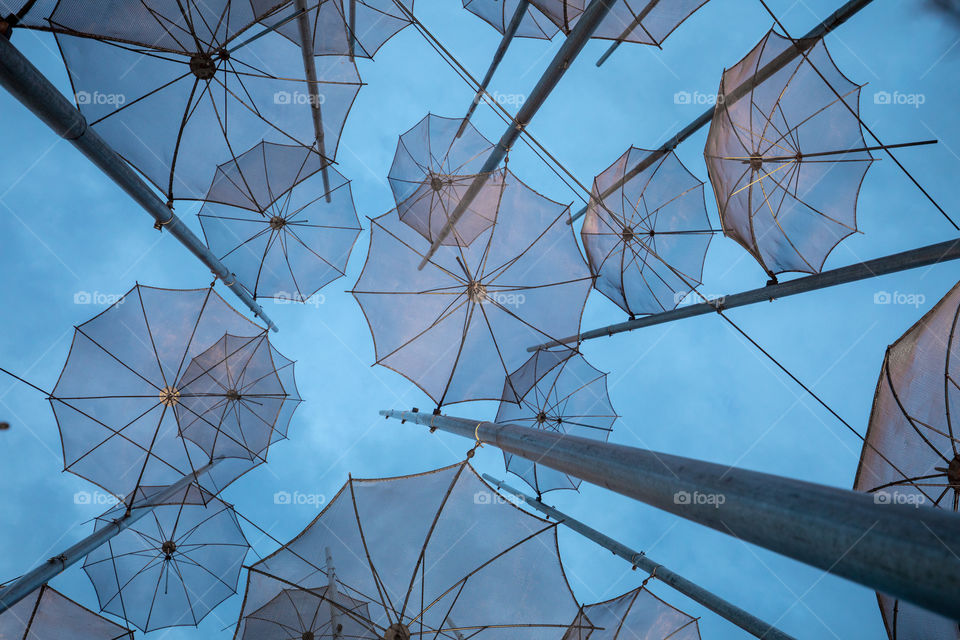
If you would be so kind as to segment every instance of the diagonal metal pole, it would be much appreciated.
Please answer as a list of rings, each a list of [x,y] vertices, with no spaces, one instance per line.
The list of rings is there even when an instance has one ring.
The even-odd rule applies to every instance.
[[[316,142],[318,152],[323,160],[321,171],[324,190],[324,196],[327,203],[331,202],[330,187],[328,165],[330,161],[325,152],[325,140],[322,119],[321,97],[319,93],[319,85],[313,48],[313,38],[311,32],[311,27],[306,0],[296,0],[295,5],[297,12],[298,27],[301,44],[301,51],[307,84]]]
[[[710,300],[586,331],[576,336],[571,336],[528,348],[529,352],[560,345],[578,343],[583,341],[630,331],[641,328],[763,302],[770,302],[778,299],[903,271],[960,259],[960,239],[955,239],[846,266]]]
[[[158,229],[165,229],[190,251],[246,305],[255,315],[263,320],[272,330],[277,331],[277,327],[235,276],[155,193],[127,162],[118,155],[95,130],[89,128],[84,117],[29,60],[4,37],[0,36],[0,85],[45,123],[56,133],[71,143],[129,195],[153,218]]]
[[[596,62],[596,66],[600,67],[626,39],[634,30],[637,26],[641,26],[643,21],[647,16],[658,4],[660,0],[651,0],[634,18],[611,45],[608,49]],[[660,47],[660,44],[654,41],[653,43]],[[646,33],[649,37],[649,32]]]
[[[628,562],[635,568],[641,569],[749,633],[764,640],[793,640],[793,637],[683,577],[651,559],[643,552],[636,551],[592,528],[580,521],[514,488],[503,481],[484,473],[482,477],[504,492],[510,494],[549,517],[610,551]]]
[[[481,190],[490,175],[501,163],[511,147],[527,126],[584,47],[591,36],[612,7],[616,0],[592,0],[552,60],[529,96],[512,121],[459,201],[423,258],[418,268],[422,269],[426,265]]]
[[[223,459],[219,458],[193,472],[185,475],[179,480],[138,505],[129,509],[121,516],[37,567],[0,589],[0,614],[12,607],[35,590],[129,527],[137,521],[188,487],[200,476],[209,471]]]
[[[476,108],[481,101],[484,94],[509,47],[529,7],[529,0],[519,0],[514,13],[503,35],[499,45],[481,82],[477,92],[458,130],[456,137],[461,137]]]
[[[844,23],[874,0],[849,0],[840,8],[798,40],[790,47],[757,71],[750,79],[724,95],[725,104],[731,104],[749,94],[755,87],[771,77],[814,45],[820,39]],[[641,173],[658,159],[672,150],[703,127],[711,122],[715,109],[711,107],[671,137],[660,147],[651,153],[601,194],[600,200],[615,192],[627,182]],[[570,225],[586,213],[587,206],[584,206],[567,221]]]
[[[413,422],[484,443],[632,498],[668,512],[907,601],[954,619],[960,619],[960,513],[906,504],[883,504],[868,494],[668,454],[509,424],[504,425],[455,417],[383,409],[384,417]]]

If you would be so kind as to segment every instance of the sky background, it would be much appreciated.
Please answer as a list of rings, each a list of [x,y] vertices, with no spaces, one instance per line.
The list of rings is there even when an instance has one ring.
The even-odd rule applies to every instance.
[[[388,211],[394,203],[386,179],[398,136],[428,113],[461,118],[473,94],[411,27],[384,45],[374,62],[358,61],[364,86],[344,129],[338,153],[339,170],[350,179],[363,227],[346,276],[324,289],[322,303],[304,306],[263,303],[282,331],[271,337],[280,352],[297,360],[297,380],[305,401],[292,421],[289,440],[271,449],[270,461],[229,487],[222,496],[275,537],[285,541],[300,531],[348,478],[390,476],[424,471],[461,460],[471,442],[378,417],[379,408],[432,407],[431,401],[408,380],[373,363],[373,345],[360,308],[348,293],[365,260],[370,218]],[[49,390],[65,361],[74,326],[90,318],[136,283],[181,289],[207,286],[211,275],[94,167],[6,93],[0,93],[3,138],[0,162],[0,364]],[[705,316],[585,343],[581,349],[590,363],[607,373],[612,403],[621,416],[611,441],[847,488],[853,482],[862,443],[718,318]],[[756,0],[712,0],[668,38],[662,49],[626,44],[600,69],[593,64],[608,44],[591,41],[529,128],[584,184],[633,145],[652,149],[703,110],[723,71],[747,53],[773,24]],[[548,501],[798,637],[873,639],[884,636],[874,594],[866,588],[586,484],[580,492],[548,493]],[[878,0],[825,40],[841,71],[865,86],[860,103],[863,119],[887,143],[939,138],[939,145],[899,151],[899,157],[944,207],[960,220],[957,180],[960,164],[958,25],[919,1]],[[958,268],[950,263],[732,311],[728,314],[862,433],[865,429],[884,350],[956,283]],[[105,504],[76,504],[75,495],[93,486],[63,470],[56,422],[43,395],[7,378],[0,379],[0,418],[13,426],[0,434],[0,477],[5,487],[0,513],[0,577],[12,579],[88,533]],[[860,191],[859,234],[842,243],[826,261],[830,268],[952,238],[956,233],[888,159],[872,166]],[[581,602],[605,600],[639,585],[644,576],[572,531],[559,531],[561,551],[570,585]],[[416,14],[476,76],[481,76],[500,36],[454,0],[416,0]],[[717,295],[762,286],[767,278],[757,263],[732,241],[718,236],[708,251],[702,292]],[[527,94],[561,42],[519,40],[511,48],[490,89],[503,94]],[[582,204],[528,149],[516,144],[509,166],[526,183],[554,200]],[[156,631],[149,638],[174,640],[230,638],[242,598],[235,596],[216,609],[199,627]],[[776,0],[770,4],[796,37],[838,8],[838,0]],[[18,30],[12,41],[63,90],[67,77],[51,37]],[[747,634],[660,583],[651,591],[700,619],[704,639],[744,638]],[[95,592],[78,564],[51,584],[85,605],[96,608]],[[582,318],[584,329],[620,321],[625,314],[595,291]],[[682,162],[703,181],[705,128],[677,149]],[[477,469],[504,478],[502,456],[489,446],[475,457]],[[473,122],[491,141],[504,129],[489,107],[481,106]],[[491,402],[450,406],[449,414],[492,420],[496,408]],[[315,496],[314,504],[277,505],[273,495],[280,491]],[[877,292],[913,294],[917,304],[874,304]],[[199,234],[195,204],[178,203],[176,212]],[[250,543],[264,555],[276,546],[250,529]],[[876,92],[900,95],[906,104],[878,104]],[[706,202],[714,227],[719,223],[710,191]],[[82,292],[92,294],[93,304],[76,304]],[[689,105],[674,97],[682,91],[692,96]]]

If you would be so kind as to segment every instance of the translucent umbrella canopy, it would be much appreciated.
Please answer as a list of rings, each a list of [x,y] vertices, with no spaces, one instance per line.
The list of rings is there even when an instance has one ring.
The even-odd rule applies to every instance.
[[[606,441],[617,417],[609,399],[605,374],[594,368],[578,353],[570,349],[563,348],[551,350],[537,350],[529,360],[507,378],[496,418],[496,423],[511,424]],[[526,459],[504,452],[506,469],[520,477],[540,495],[548,491],[559,489],[578,489],[581,480]]]
[[[467,10],[476,15],[495,28],[501,35],[505,32],[521,0],[463,0],[463,5]],[[549,40],[558,32],[559,28],[552,20],[532,4],[528,4],[515,36]]]
[[[277,552],[252,565],[236,637],[243,638],[250,616],[291,586],[320,594],[326,585],[324,550],[329,548],[336,567],[337,587],[341,593],[368,603],[369,619],[364,621],[375,630],[376,637],[392,640],[434,637],[454,640],[459,637],[481,640],[557,640],[579,611],[564,575],[557,546],[555,525],[527,513],[499,499],[467,463],[462,463],[422,474],[385,479],[363,480],[351,479],[321,513],[304,531]]]
[[[345,640],[383,640],[366,621],[371,618],[367,603],[338,593],[332,596],[326,587],[315,590],[301,589],[284,589],[261,608],[246,615],[242,636],[237,640],[320,640],[337,638]],[[332,627],[334,618],[337,622],[337,628]]]
[[[373,220],[368,258],[353,292],[365,315],[373,336],[377,363],[403,374],[440,405],[469,400],[501,398],[504,379],[529,358],[526,348],[578,332],[581,315],[592,281],[567,220],[568,207],[547,199],[508,173],[497,223],[482,234],[468,247],[442,246],[421,271],[417,268],[427,248],[422,236],[400,221],[396,210]]]
[[[400,137],[388,178],[392,190],[400,219],[432,243],[439,233],[481,169],[494,145],[469,123],[465,125],[463,133],[457,137],[464,120],[442,117],[429,114]],[[468,246],[495,222],[504,187],[504,174],[499,170],[491,175],[442,244]]]
[[[616,0],[608,15],[603,19],[592,38],[606,39],[654,45],[659,45],[687,18],[708,1],[706,0]],[[588,4],[588,0],[530,0],[532,4],[553,21],[555,25],[566,33],[570,31]]]
[[[602,602],[585,606],[575,622],[564,636],[564,640],[701,640],[697,619],[668,604],[641,586],[618,597]]]
[[[631,147],[611,166],[595,178],[591,197],[584,220],[581,236],[592,271],[598,275],[594,287],[631,315],[656,313],[675,308],[700,282],[707,250],[713,236],[704,202],[703,183],[690,173],[673,152],[663,155],[635,176],[623,181],[640,163],[649,161],[651,151]],[[618,183],[619,186],[605,197],[600,197]]]
[[[172,407],[180,427],[180,435],[201,447],[210,457],[221,456],[265,460],[266,452],[270,444],[286,436],[289,421],[300,400],[293,376],[293,363],[278,353],[269,342],[265,333],[250,337],[226,335],[207,350],[193,358],[176,385],[178,400]]]
[[[232,507],[195,486],[174,503],[161,505],[87,556],[83,568],[93,584],[102,610],[121,617],[145,632],[172,626],[195,626],[216,606],[235,593],[243,560],[249,548]],[[98,530],[123,514],[125,508],[121,505],[100,516],[96,523]]]
[[[349,181],[331,167],[326,167],[321,155],[303,147],[261,142],[243,154],[219,167],[199,215],[207,245],[231,270],[254,297],[265,297],[302,302],[333,281],[342,276],[360,230]]]
[[[262,140],[313,147],[316,139],[313,120],[315,103],[321,103],[325,154],[333,159],[342,127],[361,83],[355,66],[348,58],[329,58],[317,65],[319,97],[313,97],[307,83],[302,55],[297,46],[276,32],[264,32],[250,3],[225,0],[168,2],[74,2],[59,2],[48,20],[54,28],[80,110],[94,130],[170,199],[203,199],[216,168]]]
[[[65,469],[94,483],[118,497],[132,497],[139,487],[169,485],[208,463],[212,454],[183,436],[177,417],[190,413],[182,391],[177,386],[193,363],[196,372],[200,372],[193,360],[208,351],[228,334],[235,336],[260,336],[266,331],[234,310],[212,288],[189,290],[160,289],[138,285],[105,311],[76,327],[70,352],[50,399],[60,432]],[[221,434],[213,448],[213,456],[240,455],[225,460],[199,479],[203,486],[215,493],[257,464],[249,452],[237,451],[235,439]],[[284,376],[292,375],[292,366],[283,366]]]
[[[887,504],[903,504],[957,510],[960,503],[960,442],[953,421],[960,412],[960,343],[957,330],[960,316],[960,287],[959,283],[951,289],[942,300],[892,345],[887,350],[879,378],[868,429],[854,485],[854,489],[873,493],[877,502]],[[957,623],[886,595],[878,594],[879,603],[890,638],[960,638],[960,628]]]
[[[873,159],[865,145],[858,117],[860,88],[839,71],[821,39],[793,62],[758,83],[755,73],[794,45],[792,40],[770,31],[748,55],[723,74],[704,154],[725,235],[740,243],[771,275],[791,271],[818,273],[829,254],[838,243],[856,231],[856,206],[861,183]]]
[[[133,632],[93,612],[66,597],[47,585],[41,587],[0,615],[0,638],[15,640],[134,640]]]
[[[406,12],[392,0],[309,0],[305,3],[308,8],[306,14],[310,27],[311,45],[315,55],[353,56],[371,59],[384,43],[412,22]],[[296,3],[287,0],[282,9],[262,21],[266,24],[283,22],[278,31],[299,47],[301,43],[299,26],[296,19],[284,23],[285,18],[297,14]],[[258,15],[270,6],[277,4],[277,0],[250,0]],[[413,0],[398,0],[409,12],[413,11]]]

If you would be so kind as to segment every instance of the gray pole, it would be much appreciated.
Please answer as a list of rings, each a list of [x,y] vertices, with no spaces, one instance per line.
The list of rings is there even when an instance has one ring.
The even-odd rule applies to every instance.
[[[939,613],[953,620],[960,619],[960,513],[908,504],[881,504],[868,494],[662,453],[508,424],[503,425],[448,416],[386,410],[379,412],[388,418],[407,420],[481,442],[622,494],[655,507]]]
[[[298,26],[301,43],[301,51],[306,78],[317,149],[323,161],[321,170],[326,202],[331,202],[330,186],[328,168],[329,161],[325,152],[325,141],[322,118],[321,98],[319,92],[319,85],[313,48],[313,39],[306,0],[296,0],[295,4],[298,16]]]
[[[635,568],[641,569],[722,617],[756,637],[765,640],[795,640],[791,636],[694,583],[647,557],[645,553],[636,551],[590,527],[580,521],[521,492],[502,481],[484,473],[483,478],[537,510],[626,560]]]
[[[630,331],[640,328],[758,303],[867,279],[879,276],[960,259],[960,238],[866,261],[723,297],[610,325],[528,348],[529,352],[563,344],[569,344]]]
[[[277,331],[277,327],[250,294],[227,268],[173,212],[123,159],[109,146],[97,132],[89,128],[83,115],[4,37],[0,37],[0,84],[12,95],[59,135],[70,142],[130,196],[155,219],[157,228],[164,228],[211,270],[255,315],[263,320],[272,330]]]
[[[478,194],[491,173],[498,167],[514,143],[546,100],[614,4],[615,0],[592,0],[526,100],[494,148],[440,231],[418,267],[422,269],[433,255]]]
[[[457,138],[461,136],[472,115],[482,98],[516,33],[529,6],[529,0],[519,0],[514,13],[503,35],[500,43],[491,61],[486,73],[457,133]]]
[[[4,587],[0,588],[0,615],[41,586],[129,527],[138,520],[194,482],[199,476],[213,468],[221,459],[217,459],[180,479],[141,504],[130,509],[122,516],[112,521],[93,533]]]
[[[331,552],[328,546],[325,549],[325,560],[328,583],[327,596],[330,601],[331,632],[333,640],[342,640],[341,626],[339,622],[338,599],[337,597],[338,591],[336,575]]]
[[[873,0],[850,0],[797,41],[795,46],[787,49],[760,69],[749,80],[726,94],[724,98],[726,105],[735,102],[748,94],[756,86],[769,78],[814,45],[816,41],[847,21],[863,8],[870,4]],[[624,184],[653,164],[656,160],[672,150],[712,120],[714,111],[712,106],[669,139],[659,148],[653,151],[642,161],[600,195],[601,200],[614,192]],[[583,216],[586,212],[588,206],[584,206],[569,219],[569,224]]]

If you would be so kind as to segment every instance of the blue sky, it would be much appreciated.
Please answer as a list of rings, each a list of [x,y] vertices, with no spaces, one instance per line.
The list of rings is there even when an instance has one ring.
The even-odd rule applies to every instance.
[[[0,297],[6,306],[0,322],[1,364],[50,389],[66,357],[73,327],[98,313],[106,304],[74,304],[76,293],[122,294],[136,283],[178,288],[203,287],[210,274],[81,156],[5,93],[0,93],[4,153],[0,157]],[[586,343],[582,352],[595,367],[608,372],[612,402],[621,417],[612,441],[844,487],[851,487],[860,451],[860,442],[716,317],[707,316]],[[270,462],[232,485],[223,496],[278,539],[289,539],[314,517],[317,505],[275,505],[278,490],[316,496],[315,503],[334,495],[349,473],[361,478],[425,471],[461,459],[470,442],[379,418],[377,409],[431,406],[424,394],[394,372],[373,366],[373,345],[360,309],[348,293],[364,262],[369,230],[366,220],[346,277],[325,288],[322,305],[264,305],[282,330],[272,338],[281,352],[297,361],[298,383],[305,399],[290,428],[291,440],[272,449]],[[715,93],[723,67],[736,63],[772,25],[755,0],[712,0],[665,41],[664,49],[625,45],[599,70],[593,64],[607,44],[590,42],[529,129],[585,184],[631,146],[652,148],[702,110],[703,104],[677,104],[679,91],[697,96]],[[595,487],[585,486],[580,494],[549,494],[549,501],[798,637],[881,638],[883,633],[874,594],[864,588]],[[960,54],[957,25],[929,11],[924,3],[879,0],[826,40],[839,68],[865,86],[861,101],[863,119],[888,143],[938,138],[940,145],[900,151],[899,156],[943,206],[960,219],[955,177],[960,169],[960,133],[956,119]],[[943,265],[733,311],[729,315],[863,433],[884,350],[957,282],[956,265]],[[0,434],[0,468],[6,489],[0,509],[0,576],[11,579],[89,532],[103,506],[75,504],[74,495],[92,487],[62,470],[57,428],[48,405],[40,393],[0,379],[0,414],[13,428]],[[393,205],[386,178],[398,136],[429,112],[459,118],[473,95],[412,28],[406,29],[359,69],[365,82],[344,129],[338,157],[340,171],[350,179],[360,216],[379,216]],[[859,233],[838,246],[826,264],[837,266],[947,239],[956,234],[888,159],[873,165],[860,192]],[[588,603],[635,588],[644,577],[591,543],[563,530],[559,539],[568,577],[578,598]],[[417,0],[416,13],[473,73],[481,76],[499,35],[452,0]],[[766,277],[755,261],[730,240],[716,238],[707,256],[703,293],[722,294],[763,285]],[[560,43],[517,41],[490,88],[503,94],[526,94]],[[528,184],[557,201],[581,202],[522,145],[516,145],[509,167]],[[159,631],[149,637],[173,640],[231,637],[241,599],[234,596],[196,628]],[[837,8],[838,0],[779,0],[770,3],[795,37]],[[66,75],[51,37],[18,31],[13,42],[63,89]],[[653,592],[698,617],[704,638],[742,638],[745,633],[661,584]],[[90,607],[97,605],[92,588],[78,565],[53,581],[53,586]],[[582,319],[584,329],[622,320],[623,312],[594,291]],[[705,181],[704,130],[680,146],[677,153],[690,170]],[[479,108],[474,123],[490,140],[499,137],[503,126],[488,107]],[[488,446],[475,457],[477,469],[504,477],[500,454]],[[489,402],[451,406],[450,414],[491,419],[496,409]],[[912,294],[924,300],[916,305],[877,305],[873,296],[882,291]],[[179,203],[176,211],[199,233],[195,204]],[[911,104],[878,104],[874,95],[923,96]],[[251,543],[263,554],[275,546],[250,530]],[[708,193],[707,208],[716,227],[716,207]]]

